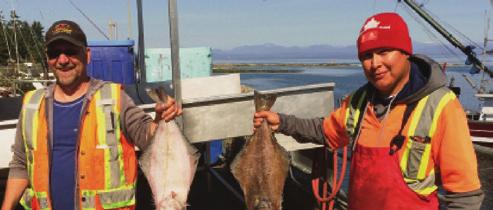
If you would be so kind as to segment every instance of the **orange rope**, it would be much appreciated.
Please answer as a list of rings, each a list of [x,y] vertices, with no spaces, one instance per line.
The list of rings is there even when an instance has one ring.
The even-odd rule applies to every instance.
[[[347,149],[346,145],[343,149],[343,155],[341,171],[338,179],[337,177],[338,173],[338,160],[337,151],[333,151],[333,174],[332,183],[333,185],[331,194],[327,197],[328,189],[328,183],[326,182],[323,183],[323,193],[322,191],[323,196],[320,196],[319,189],[320,178],[312,179],[312,187],[313,193],[318,202],[320,202],[322,206],[322,210],[327,210],[327,202],[328,204],[328,209],[331,210],[333,209],[334,203],[335,198],[342,185],[344,179],[347,163]]]

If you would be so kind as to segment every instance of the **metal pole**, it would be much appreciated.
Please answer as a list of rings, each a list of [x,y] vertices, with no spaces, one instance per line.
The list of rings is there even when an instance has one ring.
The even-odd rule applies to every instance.
[[[128,35],[127,39],[130,39],[132,36],[132,27],[131,25],[132,23],[131,18],[132,20],[131,11],[131,0],[128,0]]]
[[[5,41],[8,52],[9,57],[9,61],[13,60],[12,59],[11,53],[10,46],[7,36],[6,31],[6,26],[7,28],[6,22],[2,19],[0,19],[2,27],[2,29],[4,36]],[[0,14],[1,16],[1,11]]]
[[[12,17],[14,21],[13,25],[14,33],[14,39],[16,54],[16,62],[15,75],[13,75],[17,78],[18,73],[20,69],[19,59],[19,55],[17,39],[16,22],[16,15],[15,10],[12,10],[11,17]],[[13,84],[13,92],[14,96],[16,96],[16,92],[17,86],[15,82]]]
[[[450,33],[444,28],[428,14],[417,5],[414,1],[410,0],[402,0],[412,9],[427,22],[438,32],[453,45],[458,48],[467,56],[469,61],[471,61],[473,65],[487,73],[490,77],[493,77],[493,72],[490,71],[474,54],[471,48],[465,46],[459,41]]]
[[[116,40],[114,30],[115,32],[115,24],[111,19],[111,17],[108,22],[108,35],[111,41],[112,40]]]
[[[143,22],[142,5],[142,0],[137,0],[137,4],[138,22],[138,62],[139,70],[136,75],[136,82],[139,83],[146,81],[146,74],[145,59],[145,55],[144,34]]]
[[[181,77],[179,61],[179,45],[178,26],[177,7],[176,0],[169,0],[168,3],[169,16],[170,36],[171,55],[172,69],[172,81],[174,92],[174,96],[178,107],[182,107],[181,86]]]
[[[212,168],[208,168],[210,173],[230,191],[233,195],[234,196],[239,200],[244,203],[245,203],[244,197],[243,196],[243,192],[238,192],[234,187],[230,185],[228,181],[224,179],[221,175]]]
[[[488,10],[486,10],[485,13],[485,28],[484,32],[483,49],[483,56],[486,57],[487,49],[487,44],[489,40],[488,38],[489,26],[490,20],[490,16]]]

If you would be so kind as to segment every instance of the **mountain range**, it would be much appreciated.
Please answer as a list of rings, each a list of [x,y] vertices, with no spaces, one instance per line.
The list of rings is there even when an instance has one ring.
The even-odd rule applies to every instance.
[[[345,46],[319,45],[314,45],[301,47],[295,46],[286,46],[270,43],[265,44],[240,46],[229,50],[213,49],[213,58],[221,60],[240,60],[244,59],[248,60],[255,59],[328,59],[326,58],[335,59],[356,59],[357,49],[355,45]],[[414,52],[428,55],[432,57],[436,57],[453,56],[444,47],[438,44],[432,44],[416,42],[413,44]],[[462,54],[456,49],[452,50],[457,54]],[[454,47],[448,47],[452,49]]]

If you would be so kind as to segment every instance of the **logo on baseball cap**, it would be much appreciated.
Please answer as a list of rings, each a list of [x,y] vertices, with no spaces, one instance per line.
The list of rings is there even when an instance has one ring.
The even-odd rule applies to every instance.
[[[86,36],[79,26],[79,25],[72,21],[66,20],[61,20],[56,22],[50,27],[46,33],[45,38],[45,45],[48,46],[55,41],[59,40],[63,40],[71,43],[77,46],[82,47],[87,47],[87,41]]]

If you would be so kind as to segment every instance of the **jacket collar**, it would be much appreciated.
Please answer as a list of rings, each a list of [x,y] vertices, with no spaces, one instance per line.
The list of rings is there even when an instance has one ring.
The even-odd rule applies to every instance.
[[[87,99],[90,99],[92,95],[106,83],[108,83],[107,81],[97,80],[99,79],[90,78],[89,84],[89,88],[85,95],[86,100]],[[54,83],[45,88],[45,98],[49,99],[53,99],[54,95],[54,88],[56,84],[57,83]]]

